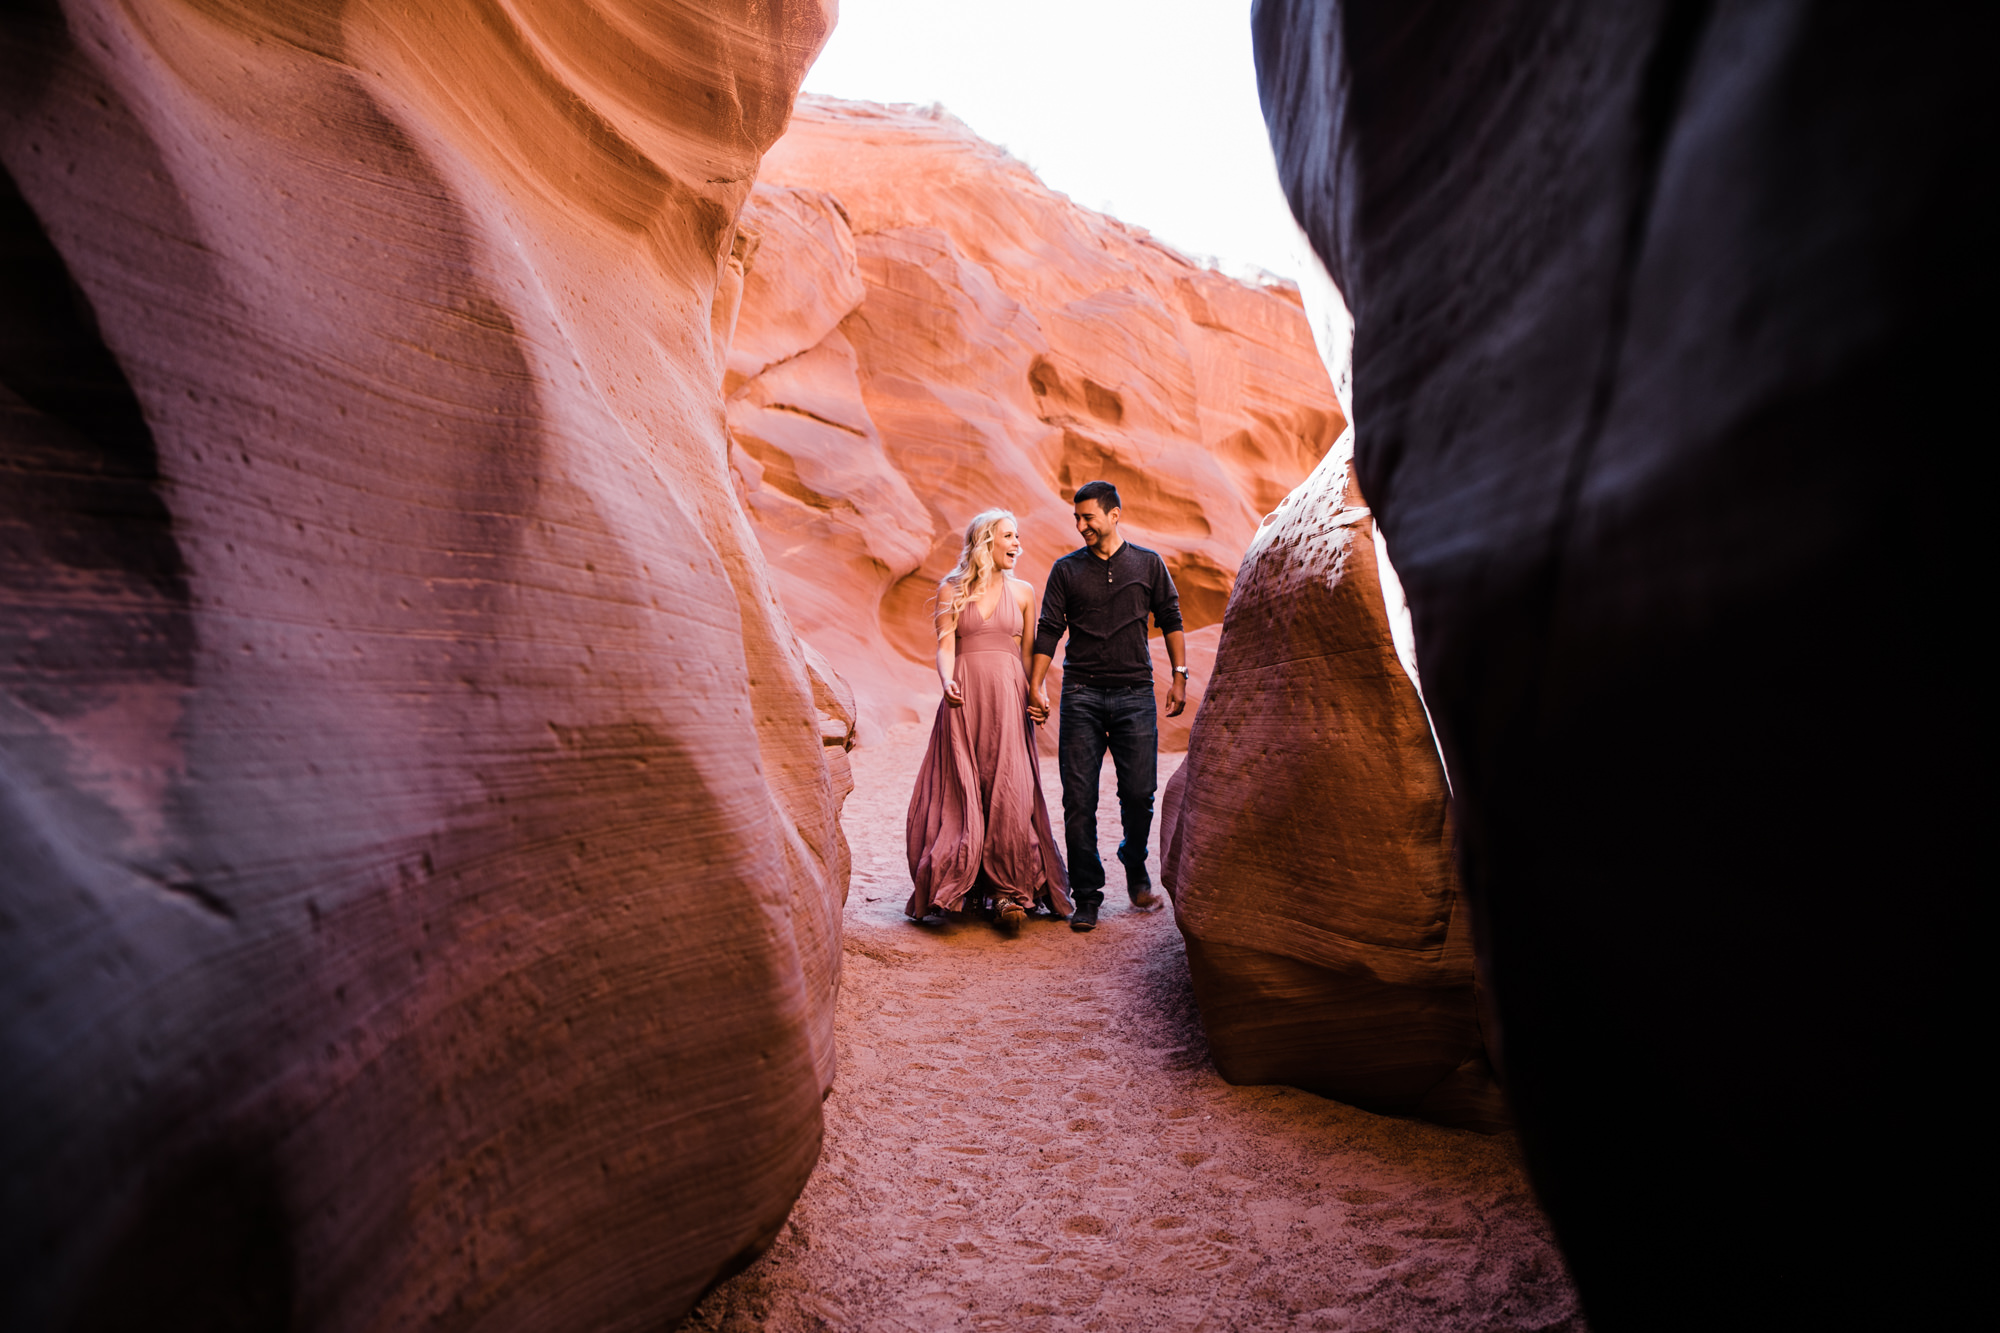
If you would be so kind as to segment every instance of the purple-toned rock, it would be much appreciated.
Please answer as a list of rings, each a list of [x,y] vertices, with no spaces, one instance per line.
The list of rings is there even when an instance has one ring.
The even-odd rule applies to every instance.
[[[1440,5],[1261,0],[1252,17],[1265,113],[1290,202],[1355,314],[1357,468],[1412,605],[1424,690],[1450,770],[1465,887],[1499,1023],[1490,1035],[1535,1181],[1573,1266],[1594,1327],[1948,1327],[1967,1321],[1978,1264],[1967,1241],[1915,1222],[1957,1212],[1964,1150],[1936,1121],[1975,1043],[1976,886],[1986,878],[1973,682],[1957,629],[1978,601],[1971,465],[1993,294],[1987,175],[1993,113],[1986,16],[1975,8],[1695,2]]]

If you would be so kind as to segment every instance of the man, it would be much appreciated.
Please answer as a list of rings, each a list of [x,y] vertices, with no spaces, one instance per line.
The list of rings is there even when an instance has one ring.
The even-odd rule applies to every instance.
[[[1132,903],[1143,910],[1158,905],[1145,865],[1156,788],[1157,728],[1146,626],[1149,614],[1162,632],[1173,672],[1166,707],[1168,717],[1182,713],[1186,700],[1185,639],[1175,586],[1159,554],[1120,537],[1120,496],[1113,484],[1098,479],[1076,490],[1073,517],[1085,547],[1058,561],[1050,572],[1035,640],[1030,683],[1031,716],[1045,722],[1050,710],[1044,682],[1059,638],[1069,633],[1061,700],[1059,750],[1069,877],[1075,906],[1070,926],[1081,933],[1096,928],[1106,875],[1097,848],[1098,783],[1104,754],[1109,748],[1117,775],[1122,831],[1118,852]]]

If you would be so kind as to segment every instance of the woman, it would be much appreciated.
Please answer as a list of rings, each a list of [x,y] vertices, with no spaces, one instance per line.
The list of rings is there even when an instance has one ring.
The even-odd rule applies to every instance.
[[[976,906],[991,898],[1002,930],[1017,931],[1037,903],[1061,918],[1072,911],[1065,870],[1057,850],[1041,788],[1027,689],[1035,609],[1032,585],[1011,576],[1021,548],[1016,518],[996,508],[976,516],[968,527],[959,561],[938,589],[936,664],[944,694],[911,800],[906,829],[908,859],[915,889],[904,911],[913,919],[962,909],[970,894]]]

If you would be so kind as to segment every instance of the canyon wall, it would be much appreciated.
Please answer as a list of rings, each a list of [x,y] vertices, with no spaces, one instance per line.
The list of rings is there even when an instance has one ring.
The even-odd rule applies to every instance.
[[[817,1158],[848,856],[838,824],[853,695],[792,633],[735,492],[720,388],[744,271],[734,220],[833,16],[831,3],[287,3],[280,0],[52,0],[12,8],[0,32],[0,643],[0,1191],[0,1326],[34,1328],[659,1328],[769,1240]]]
[[[802,97],[788,132],[771,149],[741,221],[747,278],[726,380],[734,473],[792,622],[855,685],[866,729],[929,716],[939,698],[926,604],[957,555],[967,521],[983,508],[1007,506],[1022,519],[1022,575],[1041,585],[1052,562],[1077,546],[1069,499],[1076,485],[1101,476],[1120,487],[1127,536],[1162,553],[1180,591],[1198,706],[1241,554],[1264,516],[1319,462],[1345,425],[1294,288],[1244,283],[1193,263],[1137,230],[1047,190],[1027,167],[941,111]],[[1162,745],[1183,749],[1196,708],[1162,725]],[[1164,695],[1168,667],[1156,636],[1156,682]]]
[[[1259,0],[1252,18],[1265,114],[1290,201],[1354,313],[1357,471],[1409,595],[1425,692],[1451,773],[1465,887],[1498,1023],[1493,1040],[1530,1167],[1596,1327],[1951,1327],[1977,1317],[1972,1232],[1921,1224],[1962,1208],[1963,1143],[1951,1074],[1976,1047],[1982,748],[1968,744],[1978,694],[1955,632],[1979,597],[1968,423],[1979,421],[1992,281],[1984,172],[1993,102],[1978,11],[1773,3],[1403,5]]]
[[[1505,1111],[1480,1034],[1469,914],[1457,889],[1445,778],[1421,699],[1399,660],[1379,578],[1372,518],[1351,477],[1348,450],[1339,447],[1271,515],[1247,551],[1228,610],[1206,704],[1163,803],[1161,879],[1172,895],[1211,1052],[1221,1074],[1238,1084],[1285,1083],[1368,1108],[1489,1131],[1505,1127]]]

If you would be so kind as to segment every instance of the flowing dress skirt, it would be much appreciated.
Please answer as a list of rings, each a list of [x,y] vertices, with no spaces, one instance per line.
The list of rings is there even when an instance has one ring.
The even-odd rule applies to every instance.
[[[1041,786],[1033,726],[1026,715],[1027,679],[1012,636],[980,631],[976,606],[963,611],[954,675],[965,701],[960,706],[941,701],[907,816],[906,844],[914,891],[904,911],[919,920],[932,908],[960,911],[984,872],[981,891],[1030,909],[1038,901],[1060,916],[1072,911],[1065,868],[1057,848]],[[986,639],[1001,640],[1005,647],[986,647]]]

